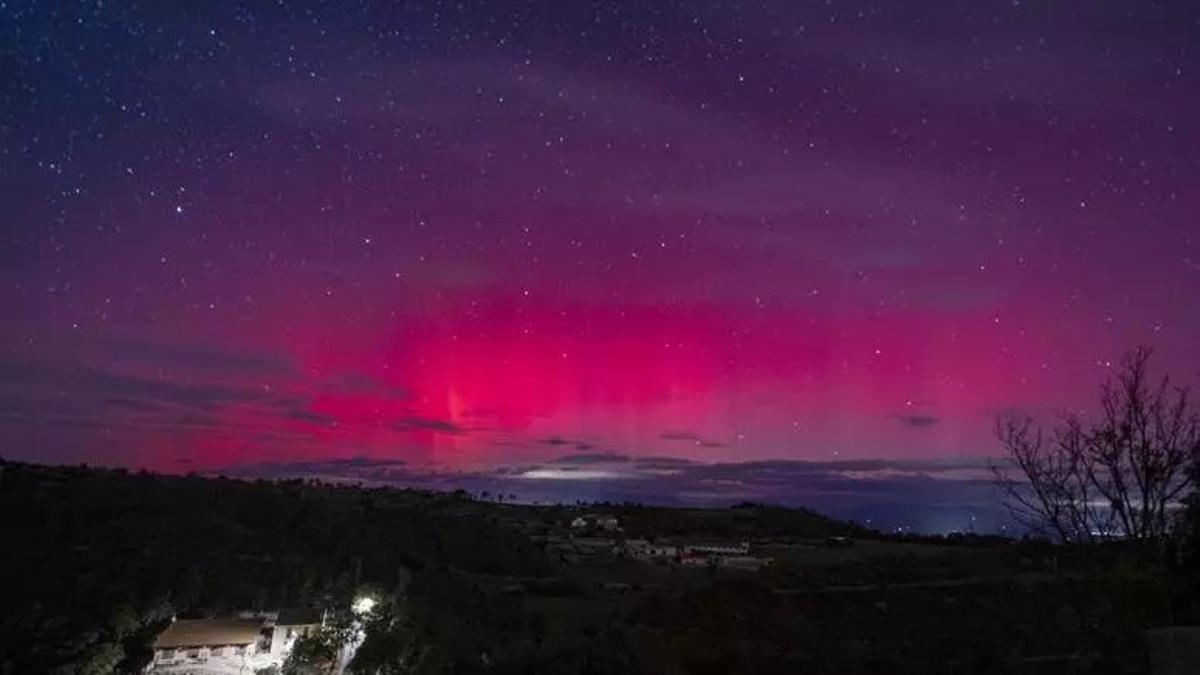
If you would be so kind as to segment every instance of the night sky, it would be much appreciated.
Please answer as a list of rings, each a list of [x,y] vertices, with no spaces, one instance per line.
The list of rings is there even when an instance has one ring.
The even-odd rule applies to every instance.
[[[1200,5],[1193,2],[1006,2],[771,2],[324,3],[0,2],[0,455],[12,459],[262,476],[296,475],[501,491],[526,499],[628,498],[661,503],[726,504],[746,498],[816,506],[836,514],[931,530],[959,529],[991,515],[983,473],[996,414],[1019,409],[1041,417],[1092,406],[1096,387],[1131,346],[1154,346],[1156,368],[1188,382],[1200,375]]]

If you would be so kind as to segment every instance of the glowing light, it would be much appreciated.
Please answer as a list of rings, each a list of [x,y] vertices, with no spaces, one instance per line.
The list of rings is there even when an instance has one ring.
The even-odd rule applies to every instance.
[[[619,476],[617,472],[602,470],[569,470],[544,468],[530,470],[520,474],[524,478],[558,480],[598,480],[614,478]]]

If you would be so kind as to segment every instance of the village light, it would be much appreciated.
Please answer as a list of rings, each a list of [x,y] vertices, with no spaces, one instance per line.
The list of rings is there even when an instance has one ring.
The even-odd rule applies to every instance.
[[[377,603],[375,599],[368,596],[363,596],[356,599],[352,604],[352,609],[355,614],[362,615],[369,614]]]

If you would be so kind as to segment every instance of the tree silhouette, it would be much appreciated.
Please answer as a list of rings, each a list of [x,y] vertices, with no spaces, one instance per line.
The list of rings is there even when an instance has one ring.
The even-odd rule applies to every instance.
[[[1064,542],[1090,542],[1118,537],[1149,542],[1163,541],[1171,532],[1176,522],[1173,511],[1180,507],[1184,496],[1194,483],[1186,473],[1190,459],[1200,447],[1200,415],[1191,403],[1189,389],[1172,386],[1169,377],[1153,382],[1147,369],[1152,350],[1140,347],[1126,355],[1119,375],[1101,385],[1099,420],[1089,423],[1077,415],[1065,415],[1060,426],[1047,434],[1026,415],[1006,415],[997,420],[995,433],[1007,452],[1007,464],[992,466],[993,475],[1013,516],[1032,530]]]

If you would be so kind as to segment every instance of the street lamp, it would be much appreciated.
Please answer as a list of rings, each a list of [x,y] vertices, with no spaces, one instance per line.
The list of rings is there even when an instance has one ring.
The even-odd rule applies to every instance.
[[[354,600],[352,604],[352,611],[357,615],[361,616],[369,614],[378,602],[374,598],[367,596],[363,596]]]

